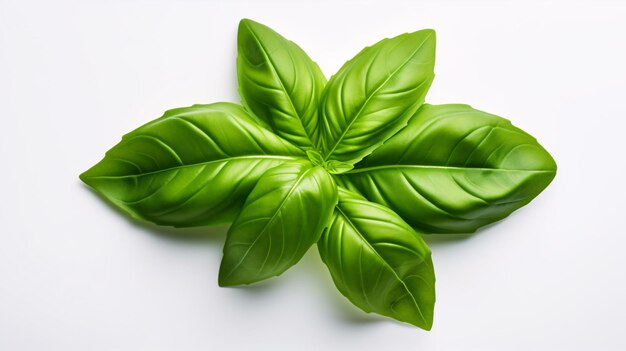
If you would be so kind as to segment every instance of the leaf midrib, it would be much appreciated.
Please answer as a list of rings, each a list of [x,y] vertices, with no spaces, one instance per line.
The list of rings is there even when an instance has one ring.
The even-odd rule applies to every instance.
[[[140,173],[136,174],[122,175],[116,176],[115,175],[109,176],[89,176],[85,178],[92,179],[114,179],[138,177],[157,174],[169,171],[199,166],[203,166],[215,163],[227,162],[248,159],[259,159],[261,160],[266,159],[270,160],[274,159],[279,160],[295,160],[300,159],[299,157],[291,156],[263,155],[249,155],[245,156],[237,156],[202,162],[195,163],[175,166],[153,171]]]
[[[349,174],[362,173],[380,170],[389,169],[405,168],[422,169],[429,169],[436,170],[434,169],[446,170],[459,170],[466,171],[470,170],[475,171],[486,171],[509,172],[518,172],[541,173],[554,173],[556,170],[542,169],[535,170],[521,169],[495,168],[481,167],[470,167],[448,166],[424,165],[410,165],[397,164],[393,165],[389,165],[377,166],[366,167],[352,170],[344,173],[345,174]]]
[[[431,32],[422,42],[419,47],[415,49],[407,59],[386,78],[367,98],[354,117],[350,122],[339,138],[338,138],[333,147],[325,156],[324,160],[328,160],[329,158],[344,138],[351,127],[359,117],[362,112],[374,95],[375,96],[398,72],[398,71],[405,67],[406,65],[416,54],[423,46],[426,42],[432,35]]]
[[[389,264],[367,240],[363,236],[360,231],[345,213],[340,207],[340,205],[337,205],[336,208],[339,213],[343,216],[348,223],[355,231],[359,235],[363,241],[375,254],[380,260],[384,266],[388,267],[394,276],[402,285],[406,291],[409,296],[410,296],[422,319],[427,325],[429,323],[424,316],[421,308],[417,302],[414,295],[407,286],[403,279],[401,279],[394,269]]]
[[[251,34],[257,42],[262,50],[263,53],[269,63],[269,66],[275,76],[278,83],[285,94],[288,97],[287,101],[288,101],[293,113],[302,129],[310,145],[313,145],[312,137],[307,130],[304,125],[301,117],[295,107],[293,103],[291,95],[289,94],[282,81],[282,79],[275,68],[274,63],[267,52],[267,50],[252,28],[250,26],[247,22],[246,25]],[[291,53],[287,53],[291,56]]]
[[[310,172],[315,168],[313,167],[307,169],[301,174],[300,174],[279,205],[276,210],[273,214],[265,224],[257,236],[250,245],[242,257],[234,267],[223,278],[226,279],[232,275],[243,263],[251,250],[255,245],[260,238],[267,232],[268,227],[272,224],[276,217],[281,211],[286,202],[293,192],[298,186],[309,172]]]

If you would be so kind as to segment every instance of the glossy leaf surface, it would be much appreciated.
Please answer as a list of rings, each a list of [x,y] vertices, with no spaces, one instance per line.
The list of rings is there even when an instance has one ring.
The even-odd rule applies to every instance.
[[[124,136],[101,161],[79,177],[112,204],[133,217],[159,224],[183,227],[231,222],[218,277],[221,287],[249,284],[282,274],[301,259],[313,243],[318,243],[319,252],[340,292],[363,311],[376,313],[429,330],[432,326],[435,297],[435,277],[430,251],[418,233],[464,233],[501,219],[532,200],[553,180],[557,169],[554,160],[534,138],[502,118],[462,105],[423,105],[424,98],[434,78],[435,31],[424,30],[386,39],[366,48],[341,67],[328,83],[317,64],[298,46],[266,26],[245,18],[239,23],[237,67],[239,91],[243,105],[220,103],[176,109]]]
[[[303,152],[288,142],[262,127],[240,106],[227,103],[217,103],[209,105],[199,105],[167,111],[162,117],[139,128],[123,137],[122,141],[107,152],[103,160],[81,175],[81,179],[112,203],[132,216],[158,224],[176,226],[194,226],[232,221],[257,180],[266,170],[298,157],[305,157]]]
[[[429,330],[432,326],[435,297],[435,279],[430,250],[418,234],[397,215],[386,207],[369,202],[360,196],[339,188],[339,202],[329,226],[318,243],[318,248],[323,261],[327,266],[339,291],[354,304],[365,311],[378,313]]]
[[[261,178],[247,199],[243,209],[231,227],[224,248],[224,256],[220,267],[219,282],[221,286],[248,284],[278,275],[299,261],[312,244],[316,243],[330,218],[337,200],[337,189],[331,176],[321,166],[314,167],[307,161],[287,163],[267,171]]]
[[[278,135],[303,148],[312,148],[317,139],[318,111],[319,99],[325,83],[326,79],[317,64],[313,62],[301,48],[266,26],[248,19],[240,21],[238,33],[238,47],[237,68],[240,94],[245,105],[258,116],[270,124]]]
[[[408,119],[423,102],[424,97],[434,77],[435,47],[435,32],[431,30],[423,30],[417,32],[404,34],[390,39],[385,39],[370,47],[366,48],[348,62],[329,80],[321,99],[321,114],[322,150],[325,158],[354,163],[370,153],[377,147],[403,127]]]
[[[474,231],[478,228],[503,218],[532,200],[551,182],[556,172],[556,164],[550,155],[534,138],[500,117],[476,110],[466,105],[424,105],[411,119],[407,127],[389,140],[345,175],[345,185],[361,193],[370,200],[388,206],[413,226],[428,232],[457,233]]]

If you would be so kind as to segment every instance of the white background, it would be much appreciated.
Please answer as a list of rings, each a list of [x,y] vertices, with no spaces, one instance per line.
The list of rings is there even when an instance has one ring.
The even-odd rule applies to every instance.
[[[537,1],[434,2],[362,1],[166,1],[128,0],[106,1],[0,1],[0,350],[625,350],[626,298],[624,151],[626,107],[626,8],[625,2]],[[237,24],[244,16],[263,22],[301,45],[320,65],[328,77],[361,48],[385,37],[429,27],[436,29],[438,37],[436,80],[426,100],[432,103],[461,102],[506,117],[538,138],[557,160],[559,171],[553,184],[534,201],[505,220],[471,236],[429,237],[438,280],[434,330],[427,332],[358,310],[337,292],[315,249],[285,275],[250,288],[218,288],[217,275],[225,229],[170,230],[137,224],[114,211],[79,182],[78,174],[97,162],[123,134],[175,107],[218,101],[237,101],[235,68]]]

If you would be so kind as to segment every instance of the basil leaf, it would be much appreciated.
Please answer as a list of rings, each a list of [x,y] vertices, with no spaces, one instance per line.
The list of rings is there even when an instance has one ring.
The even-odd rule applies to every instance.
[[[317,64],[313,62],[301,48],[266,26],[248,19],[244,19],[239,23],[237,68],[239,84],[239,91],[245,106],[262,119],[269,123],[278,135],[303,148],[312,148],[317,139],[318,111],[319,97],[327,81]]]
[[[355,163],[370,153],[403,127],[409,118],[421,104],[434,77],[435,47],[435,32],[431,30],[423,30],[418,32],[403,34],[391,39],[385,39],[370,47],[364,49],[358,55],[348,62],[329,81],[321,98],[321,128],[323,139],[322,148],[326,159],[334,159],[346,162]]]
[[[418,234],[397,215],[386,207],[369,202],[355,194],[339,187],[339,202],[328,228],[317,244],[322,259],[329,269],[334,282],[340,292],[354,304],[365,311],[378,313],[428,330],[432,327],[435,298],[435,279],[430,250]]]
[[[347,172],[355,167],[351,164],[346,162],[343,162],[335,160],[331,160],[327,162],[327,169],[329,173],[334,174],[339,174]]]
[[[552,157],[534,138],[513,125],[506,119],[474,109],[466,105],[424,105],[409,122],[408,126],[365,159],[353,170],[345,174],[342,183],[371,200],[388,206],[414,227],[434,233],[448,233],[471,232],[482,226],[499,220],[528,203],[542,191],[554,178],[557,167]]]
[[[307,156],[313,165],[316,166],[318,165],[323,166],[325,165],[325,162],[323,158],[320,153],[314,150],[307,150],[306,152]]]
[[[224,248],[224,256],[220,267],[219,278],[220,286],[248,284],[281,274],[300,260],[312,244],[316,243],[329,220],[337,200],[337,190],[332,178],[321,166],[314,167],[307,161],[293,163],[287,163],[267,171],[261,178],[247,199],[243,209],[229,230]]]
[[[107,152],[105,158],[80,176],[82,180],[116,206],[134,217],[158,224],[183,227],[228,222],[234,218],[259,177],[267,170],[289,160],[304,157],[304,153],[288,142],[256,124],[253,118],[240,106],[227,103],[217,103],[209,105],[199,105],[167,111],[162,117],[139,128],[123,137],[122,141]]]

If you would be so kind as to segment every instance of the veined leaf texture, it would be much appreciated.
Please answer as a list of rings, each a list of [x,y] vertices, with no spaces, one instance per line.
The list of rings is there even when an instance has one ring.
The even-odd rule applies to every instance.
[[[248,284],[280,274],[299,261],[309,248],[318,241],[323,229],[327,225],[337,201],[337,189],[331,176],[321,166],[313,166],[307,161],[282,164],[266,172],[261,178],[247,199],[243,209],[230,228],[224,248],[224,255],[219,276],[220,286]]]
[[[223,223],[233,220],[258,179],[264,172],[286,161],[293,160],[304,155],[302,151],[259,125],[242,107],[227,102],[208,105],[199,105],[167,111],[164,116],[139,128],[123,137],[121,142],[108,151],[104,159],[81,175],[81,179],[101,194],[108,200],[132,216],[158,224],[181,227]]]
[[[328,227],[318,245],[321,258],[327,266],[339,291],[353,303],[365,311],[378,313],[430,330],[432,324],[435,299],[435,279],[430,250],[417,232],[402,220],[397,214],[385,207],[371,202],[340,187],[338,204]]]
[[[556,173],[556,162],[535,138],[500,117],[459,104],[439,105],[424,104],[425,96],[434,78],[435,31],[427,29],[386,39],[366,48],[342,66],[328,82],[317,64],[298,46],[265,25],[246,19],[239,23],[237,73],[242,104],[216,103],[175,109],[125,135],[102,160],[79,177],[112,205],[134,218],[160,225],[181,227],[233,222],[228,232],[218,278],[221,287],[250,284],[282,274],[301,259],[315,242],[338,290],[357,307],[428,330],[432,328],[435,302],[435,274],[430,251],[420,234],[471,232],[505,217],[531,201],[549,185]]]
[[[513,211],[527,204],[551,182],[556,172],[556,164],[550,155],[534,138],[500,117],[476,110],[466,105],[424,105],[410,120],[408,126],[375,151],[355,168],[344,175],[347,180],[347,186],[365,195],[369,200],[386,205],[414,226],[428,232],[443,233],[473,232],[480,227],[506,217]]]

